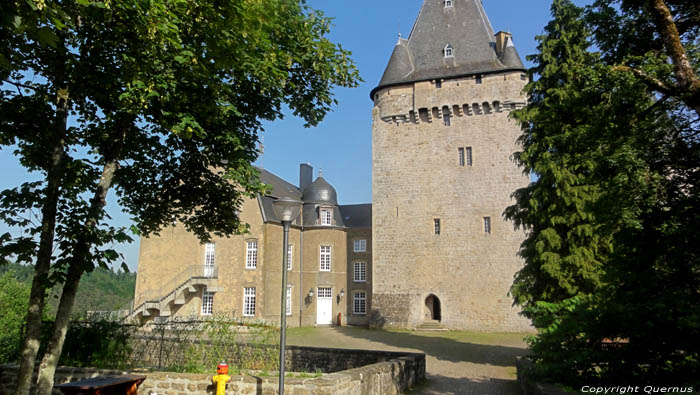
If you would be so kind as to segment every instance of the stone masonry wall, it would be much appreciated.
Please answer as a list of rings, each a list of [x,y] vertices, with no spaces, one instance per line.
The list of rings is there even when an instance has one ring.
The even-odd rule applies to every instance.
[[[307,347],[298,347],[287,354],[287,359],[298,359],[299,363],[303,361],[311,365],[347,359],[350,365],[374,358],[384,361],[328,374],[313,378],[305,378],[300,375],[285,378],[285,393],[296,395],[302,394],[331,395],[359,395],[400,394],[425,378],[425,354],[385,352],[358,350],[315,349]],[[148,376],[139,389],[139,394],[152,395],[170,395],[215,394],[215,387],[211,381],[212,375],[162,372],[136,372],[82,368],[58,367],[54,381],[58,384],[104,375],[142,374]],[[227,387],[226,394],[277,394],[278,381],[274,371],[264,376],[243,375],[233,376]],[[5,394],[13,393],[16,383],[17,365],[0,365],[0,393]],[[54,390],[54,394],[59,395],[60,391]]]
[[[372,304],[372,247],[372,235],[371,228],[356,228],[347,230],[347,284],[345,288],[346,318],[344,322],[350,325],[359,325],[366,326],[369,322],[369,314]],[[366,298],[366,313],[354,313],[354,297],[357,292],[365,292]],[[365,281],[355,281],[354,265],[357,261],[366,263],[366,276]],[[354,252],[354,240],[366,240],[366,251]]]
[[[530,182],[512,160],[520,130],[509,117],[510,110],[524,106],[526,99],[522,90],[527,81],[520,71],[480,76],[478,81],[474,76],[441,81],[427,81],[382,89],[376,93],[373,115],[373,299],[371,318],[374,326],[415,328],[427,319],[426,298],[432,294],[440,300],[441,324],[447,328],[486,331],[517,331],[530,330],[529,322],[518,315],[508,294],[514,275],[523,265],[516,252],[525,236],[501,217],[505,208],[513,203],[510,194]],[[471,148],[472,163],[460,164],[459,149]],[[490,217],[491,231],[485,232],[484,217]],[[440,234],[435,234],[435,219],[440,219]]]

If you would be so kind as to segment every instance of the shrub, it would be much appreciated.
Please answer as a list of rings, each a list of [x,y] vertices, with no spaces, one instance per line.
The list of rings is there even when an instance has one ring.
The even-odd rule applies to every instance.
[[[14,362],[18,359],[22,337],[22,330],[27,310],[30,291],[30,285],[19,282],[16,278],[14,271],[8,271],[0,274],[0,363]]]
[[[133,334],[133,326],[114,322],[98,320],[94,321],[74,321],[69,326],[61,359],[61,364],[72,366],[87,366],[101,368],[115,368],[120,369],[130,367],[131,345],[130,341]]]

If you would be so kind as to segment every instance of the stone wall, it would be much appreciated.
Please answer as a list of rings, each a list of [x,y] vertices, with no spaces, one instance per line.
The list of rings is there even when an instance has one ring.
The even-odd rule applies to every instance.
[[[286,355],[287,363],[290,367],[302,365],[315,369],[321,366],[338,371],[316,377],[312,374],[303,374],[293,373],[285,379],[285,393],[292,394],[343,395],[368,394],[398,394],[403,392],[425,378],[425,354],[359,350],[327,349],[308,347],[290,347]],[[138,372],[82,368],[58,367],[55,378],[57,384],[75,381],[97,376],[130,374],[130,373],[147,375],[146,379],[139,389],[139,394],[152,395],[170,395],[215,394],[215,387],[211,381],[212,375],[162,372]],[[252,394],[256,393],[273,394],[277,393],[278,381],[275,371],[264,375],[247,375],[233,376],[227,387],[226,394]],[[0,394],[12,393],[16,384],[17,365],[0,365]],[[359,367],[366,362],[371,364]]]
[[[338,296],[342,289],[346,289],[347,279],[347,236],[345,230],[336,228],[305,228],[301,233],[297,228],[290,231],[290,242],[293,246],[293,254],[294,262],[292,270],[288,272],[288,286],[292,286],[292,314],[287,316],[287,326],[309,326],[317,324],[318,287],[331,287],[333,298],[331,315],[334,325],[340,312],[344,321],[347,314],[344,302]],[[280,296],[281,274],[280,265],[282,261],[281,250],[283,232],[279,225],[268,224],[266,233],[268,252],[265,257],[268,261],[265,271],[265,281],[257,286],[268,289],[262,308],[263,318],[267,321],[279,322],[280,314]],[[320,249],[322,245],[331,247],[331,272],[320,271]],[[309,297],[308,292],[314,289],[314,297]]]
[[[286,369],[291,371],[304,372],[313,372],[320,371],[326,373],[332,373],[387,361],[405,356],[409,354],[398,352],[377,351],[345,349],[335,349],[311,347],[293,346],[287,346],[286,353]],[[418,356],[423,354],[410,354]]]
[[[372,303],[372,244],[372,233],[371,228],[358,228],[354,229],[349,229],[347,233],[347,285],[345,289],[345,299],[347,313],[345,323],[352,325],[361,325],[366,326],[369,322],[368,318],[370,314]],[[358,292],[365,292],[366,298],[366,312],[363,314],[354,312],[354,295]],[[366,278],[364,282],[360,281],[355,281],[354,274],[354,266],[355,262],[366,262]],[[366,240],[366,251],[362,252],[354,252],[354,240]]]

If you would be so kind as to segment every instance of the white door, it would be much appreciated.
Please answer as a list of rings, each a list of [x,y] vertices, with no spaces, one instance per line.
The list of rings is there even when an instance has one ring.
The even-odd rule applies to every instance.
[[[319,287],[317,295],[317,324],[322,325],[328,325],[332,324],[332,288],[328,287]]]

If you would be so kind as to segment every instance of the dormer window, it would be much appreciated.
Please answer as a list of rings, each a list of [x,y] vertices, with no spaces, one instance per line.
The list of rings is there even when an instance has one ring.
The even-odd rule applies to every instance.
[[[453,47],[449,44],[447,44],[444,48],[443,53],[444,51],[444,57],[446,58],[450,58],[454,57],[454,51]]]
[[[324,226],[328,226],[332,225],[332,209],[328,208],[321,208],[320,211],[320,224]]]
[[[444,6],[445,8],[452,7],[453,5],[453,0],[444,0]]]

